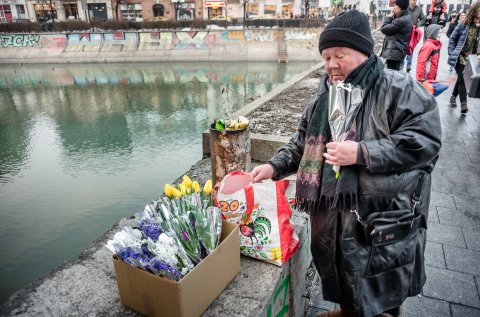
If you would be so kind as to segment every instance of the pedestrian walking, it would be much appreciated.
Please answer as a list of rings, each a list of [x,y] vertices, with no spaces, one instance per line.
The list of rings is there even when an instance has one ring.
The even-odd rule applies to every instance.
[[[315,266],[321,276],[324,299],[340,304],[341,310],[322,313],[318,316],[370,317],[377,316],[400,316],[402,304],[407,297],[420,294],[426,279],[424,267],[424,252],[432,172],[441,146],[441,127],[438,108],[434,97],[408,74],[385,69],[379,57],[374,54],[374,44],[366,15],[356,10],[337,15],[320,34],[319,50],[325,63],[326,74],[322,78],[317,92],[310,100],[300,120],[298,130],[267,164],[255,167],[251,173],[251,181],[256,182],[271,178],[277,180],[297,172],[296,201],[299,209],[310,214],[311,234],[311,250]],[[357,111],[352,116],[353,123],[344,130],[348,136],[345,141],[333,141],[332,136],[336,130],[331,129],[329,119],[335,113],[329,109],[347,85],[350,89]],[[395,222],[396,235],[380,235],[368,223],[377,221],[380,211],[386,211],[387,221]],[[408,230],[402,234],[394,214],[408,217],[404,225]],[[337,175],[333,166],[341,167]]]
[[[451,35],[456,26],[460,23],[464,21],[466,14],[464,11],[459,12],[461,13],[454,15],[452,12],[452,18],[450,21],[448,29],[446,34],[449,39]]]
[[[464,11],[462,11],[458,14],[457,14],[452,11],[451,17],[449,17],[450,23],[449,21],[449,26],[446,34],[449,39],[451,35],[451,34],[459,22],[463,22],[465,18],[466,14]],[[454,67],[452,66],[450,66],[449,71],[453,71]]]
[[[457,18],[458,14],[459,13],[455,10],[452,10],[448,17],[448,18],[447,22],[450,23]]]
[[[421,7],[417,4],[417,0],[410,0],[409,3],[409,9],[412,22],[412,25],[417,25],[415,26],[420,27],[425,24],[426,18]],[[410,73],[412,61],[412,54],[407,54],[406,59],[406,71]]]
[[[442,44],[440,40],[441,34],[441,28],[438,24],[429,25],[425,31],[427,39],[420,50],[417,60],[416,75],[416,79],[421,82],[428,80],[435,81],[437,76],[439,59],[440,57],[440,52]]]
[[[467,97],[467,92],[463,76],[463,72],[467,61],[468,55],[472,54],[476,54],[480,61],[480,2],[478,1],[470,6],[463,22],[459,22],[449,38],[448,53],[448,64],[454,67],[457,75],[457,79],[450,100],[450,104],[452,107],[456,107],[456,99],[458,95],[460,97],[461,111],[462,115],[468,112]]]
[[[409,2],[408,0],[396,0],[395,5],[391,13],[385,19],[381,28],[381,31],[385,36],[380,56],[386,60],[385,62],[388,69],[400,70],[401,65],[407,54],[408,45],[412,29],[412,21],[408,10]]]

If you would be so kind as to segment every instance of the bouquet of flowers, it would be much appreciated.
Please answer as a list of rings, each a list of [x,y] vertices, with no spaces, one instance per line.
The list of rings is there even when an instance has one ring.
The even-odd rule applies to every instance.
[[[207,181],[202,189],[197,181],[193,181],[185,175],[181,184],[175,187],[169,184],[165,185],[164,195],[147,205],[142,212],[135,214],[134,218],[136,225],[131,227],[125,227],[119,232],[115,234],[113,240],[108,241],[106,247],[126,263],[164,277],[178,281],[190,271],[196,265],[216,248],[219,243],[222,223],[221,210],[213,205],[211,180]]]

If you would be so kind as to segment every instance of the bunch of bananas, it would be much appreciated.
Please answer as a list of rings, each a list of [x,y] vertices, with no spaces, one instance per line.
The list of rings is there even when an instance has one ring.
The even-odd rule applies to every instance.
[[[220,131],[224,131],[241,130],[248,128],[249,124],[249,120],[245,117],[244,116],[240,116],[236,119],[220,119],[216,120],[215,125],[215,129]]]

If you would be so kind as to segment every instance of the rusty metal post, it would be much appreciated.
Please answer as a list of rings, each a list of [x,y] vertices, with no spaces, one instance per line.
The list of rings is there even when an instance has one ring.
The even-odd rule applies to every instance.
[[[250,172],[251,165],[250,144],[250,139],[249,128],[238,130],[229,130],[219,131],[215,129],[215,123],[210,126],[210,146],[211,158],[212,182],[214,185],[221,181],[226,174],[237,170]]]

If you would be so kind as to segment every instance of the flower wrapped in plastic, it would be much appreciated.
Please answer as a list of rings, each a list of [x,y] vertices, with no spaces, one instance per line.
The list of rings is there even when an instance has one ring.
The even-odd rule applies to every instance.
[[[221,231],[221,210],[214,206],[211,196],[211,181],[207,181],[202,190],[198,182],[191,180],[188,176],[184,176],[182,183],[175,187],[169,184],[165,185],[165,195],[147,205],[142,212],[135,214],[136,227],[124,227],[120,232],[116,233],[113,239],[108,241],[107,247],[122,260],[134,266],[167,278],[178,281],[190,271],[196,265],[216,248],[219,243]]]

